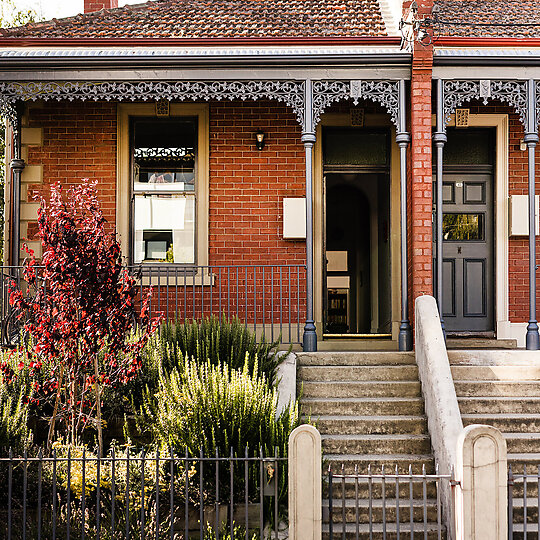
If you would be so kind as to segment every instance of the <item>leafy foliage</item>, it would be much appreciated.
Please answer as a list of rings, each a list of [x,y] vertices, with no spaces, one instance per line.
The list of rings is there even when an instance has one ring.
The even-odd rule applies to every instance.
[[[291,403],[289,409],[277,416],[278,393],[276,388],[269,388],[265,377],[257,375],[256,359],[254,373],[250,374],[249,365],[246,360],[243,370],[236,370],[225,364],[214,365],[209,361],[202,363],[187,359],[183,370],[173,369],[170,374],[161,374],[159,388],[155,395],[147,392],[140,421],[145,429],[149,429],[156,440],[166,447],[185,449],[194,457],[202,450],[205,455],[215,455],[216,451],[223,456],[229,455],[231,448],[240,453],[248,446],[252,454],[257,454],[260,448],[271,455],[276,447],[286,456],[288,436],[299,423],[298,403]]]
[[[30,437],[28,427],[28,409],[26,396],[24,392],[12,393],[4,382],[0,382],[0,448],[6,448],[21,449],[26,447],[30,441]]]
[[[14,27],[37,21],[39,17],[38,13],[33,9],[19,9],[13,0],[2,0],[0,3],[0,27]]]
[[[42,198],[38,216],[39,235],[43,247],[42,272],[38,277],[37,260],[30,249],[25,263],[24,276],[27,283],[36,290],[35,295],[27,296],[13,284],[9,300],[25,322],[24,328],[32,337],[31,374],[38,373],[45,363],[50,371],[50,378],[35,386],[35,391],[54,402],[49,433],[51,443],[57,418],[65,423],[70,443],[74,444],[89,421],[97,426],[99,442],[102,450],[101,394],[104,387],[122,385],[137,375],[141,365],[141,351],[159,322],[148,318],[147,303],[150,293],[144,302],[141,311],[140,324],[141,332],[136,340],[128,339],[136,314],[135,298],[137,293],[135,279],[123,268],[119,243],[114,236],[106,231],[106,222],[100,207],[94,183],[85,180],[81,185],[69,190],[64,202],[60,184],[52,185],[50,204]]]
[[[236,317],[228,319],[224,316],[220,319],[214,315],[199,321],[187,321],[183,323],[173,323],[163,324],[160,329],[160,336],[162,343],[163,356],[167,363],[165,367],[170,369],[182,366],[184,358],[192,359],[200,363],[210,361],[213,365],[226,364],[232,369],[243,369],[246,363],[250,374],[264,375],[268,383],[272,386],[276,381],[276,373],[281,360],[277,349],[278,341],[273,342],[262,341],[258,343],[255,334],[243,323]]]
[[[148,341],[142,352],[142,366],[137,379],[130,382],[118,391],[110,387],[105,391],[108,417],[121,415],[139,410],[145,400],[144,393],[146,388],[152,396],[157,392],[161,373],[169,374],[173,370],[183,371],[186,359],[191,359],[199,364],[208,361],[214,365],[225,364],[234,369],[243,369],[247,361],[249,373],[264,376],[268,386],[275,386],[277,370],[284,356],[278,353],[278,342],[257,342],[255,335],[237,318],[227,319],[224,315],[221,319],[213,316],[199,321],[195,320],[191,321],[161,324],[158,332],[149,337]],[[127,403],[126,395],[131,402],[131,411]]]

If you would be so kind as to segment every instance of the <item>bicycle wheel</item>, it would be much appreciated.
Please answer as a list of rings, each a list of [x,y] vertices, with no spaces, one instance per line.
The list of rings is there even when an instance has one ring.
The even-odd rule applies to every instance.
[[[24,320],[19,318],[19,310],[13,309],[4,321],[2,327],[2,341],[4,346],[11,347],[13,348],[23,344],[26,342],[26,332],[24,328]]]

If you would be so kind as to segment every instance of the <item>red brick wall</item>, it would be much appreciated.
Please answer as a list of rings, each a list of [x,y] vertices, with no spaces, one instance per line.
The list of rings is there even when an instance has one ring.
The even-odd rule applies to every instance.
[[[99,183],[97,187],[105,218],[114,227],[116,210],[116,138],[117,134],[116,105],[109,103],[84,103],[80,102],[66,103],[47,103],[41,108],[30,108],[30,127],[38,127],[43,129],[43,147],[29,146],[28,165],[43,165],[43,184],[28,193],[28,200],[32,201],[32,193],[38,190],[48,194],[50,184],[60,181],[64,186],[79,184],[82,178],[96,179]],[[36,232],[37,227],[29,227],[29,233]]]
[[[415,43],[411,75],[410,112],[410,127],[411,139],[409,167],[410,182],[408,191],[409,217],[409,247],[410,319],[414,319],[414,300],[419,296],[425,294],[433,294],[432,259],[432,163],[431,103],[433,47]],[[418,5],[418,16],[422,18],[429,15],[433,4],[433,0],[419,0]]]
[[[301,130],[293,113],[285,105],[262,101],[253,103],[215,102],[210,105],[210,180],[209,261],[211,265],[305,264],[305,242],[282,240],[283,197],[305,197],[305,165],[304,148],[300,140]],[[47,194],[51,183],[59,181],[66,186],[78,184],[83,177],[98,178],[98,190],[106,218],[113,229],[116,217],[116,104],[76,103],[46,104],[40,108],[31,108],[30,126],[43,128],[43,147],[30,147],[27,165],[43,165],[43,184],[32,191]],[[244,317],[247,304],[247,320],[259,324],[271,322],[271,314],[293,324],[303,322],[305,307],[305,273],[303,269],[281,270],[275,267],[265,269],[264,284],[262,270],[232,271],[214,269],[215,285],[201,293],[201,286],[175,289],[155,287],[153,309],[172,315],[177,307],[190,317],[222,311]],[[254,145],[254,133],[260,128],[266,132],[266,146],[261,152]],[[29,238],[37,232],[36,223],[29,225]],[[296,335],[287,336],[283,339],[296,341]],[[185,276],[180,274],[180,284]]]
[[[210,174],[209,259],[211,264],[257,264],[280,263],[292,264],[305,262],[305,242],[291,242],[282,240],[283,197],[305,197],[305,165],[304,148],[300,141],[301,129],[293,113],[284,105],[272,102],[260,101],[255,103],[233,102],[221,102],[210,104]],[[261,151],[257,150],[254,143],[254,133],[261,128],[266,134],[266,147]]]

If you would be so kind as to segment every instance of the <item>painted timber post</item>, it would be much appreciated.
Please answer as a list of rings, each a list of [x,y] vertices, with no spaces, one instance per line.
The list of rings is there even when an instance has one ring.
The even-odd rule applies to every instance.
[[[436,273],[437,277],[436,286],[436,296],[443,333],[445,336],[445,331],[443,315],[443,209],[443,155],[444,147],[447,141],[447,137],[445,125],[444,98],[443,80],[437,78],[436,83],[436,98],[437,102],[436,111],[436,130],[433,136],[433,140],[436,147],[436,246]]]
[[[22,104],[15,108],[16,114],[11,123],[13,132],[13,143],[12,158],[10,162],[10,167],[12,178],[12,204],[11,202],[13,231],[11,237],[11,265],[18,266],[20,257],[20,209],[21,187],[21,175],[25,167],[25,163],[21,154],[21,112]]]
[[[405,80],[399,80],[399,115],[398,130],[396,136],[396,141],[400,149],[400,188],[401,248],[401,320],[399,332],[398,343],[400,351],[411,351],[413,347],[412,331],[409,319],[408,292],[408,260],[407,237],[407,148],[410,142],[410,135],[407,131],[406,126],[406,91]]]
[[[313,297],[314,282],[313,247],[313,149],[316,139],[313,123],[313,100],[312,81],[308,78],[305,82],[305,110],[303,131],[301,140],[304,144],[305,150],[306,176],[306,322],[304,327],[303,340],[303,348],[304,352],[313,352],[317,350],[317,336],[314,318]]]
[[[529,224],[529,319],[526,336],[526,350],[540,350],[540,339],[538,326],[536,316],[536,257],[535,194],[535,152],[536,146],[539,140],[536,110],[536,86],[534,80],[529,80],[527,87],[527,127],[524,140],[528,148],[528,192]]]

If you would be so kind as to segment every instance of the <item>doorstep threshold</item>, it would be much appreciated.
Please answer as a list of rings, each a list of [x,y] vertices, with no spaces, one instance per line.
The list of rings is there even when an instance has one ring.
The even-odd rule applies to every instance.
[[[348,333],[346,334],[323,334],[323,339],[391,339],[393,334],[356,334]]]

